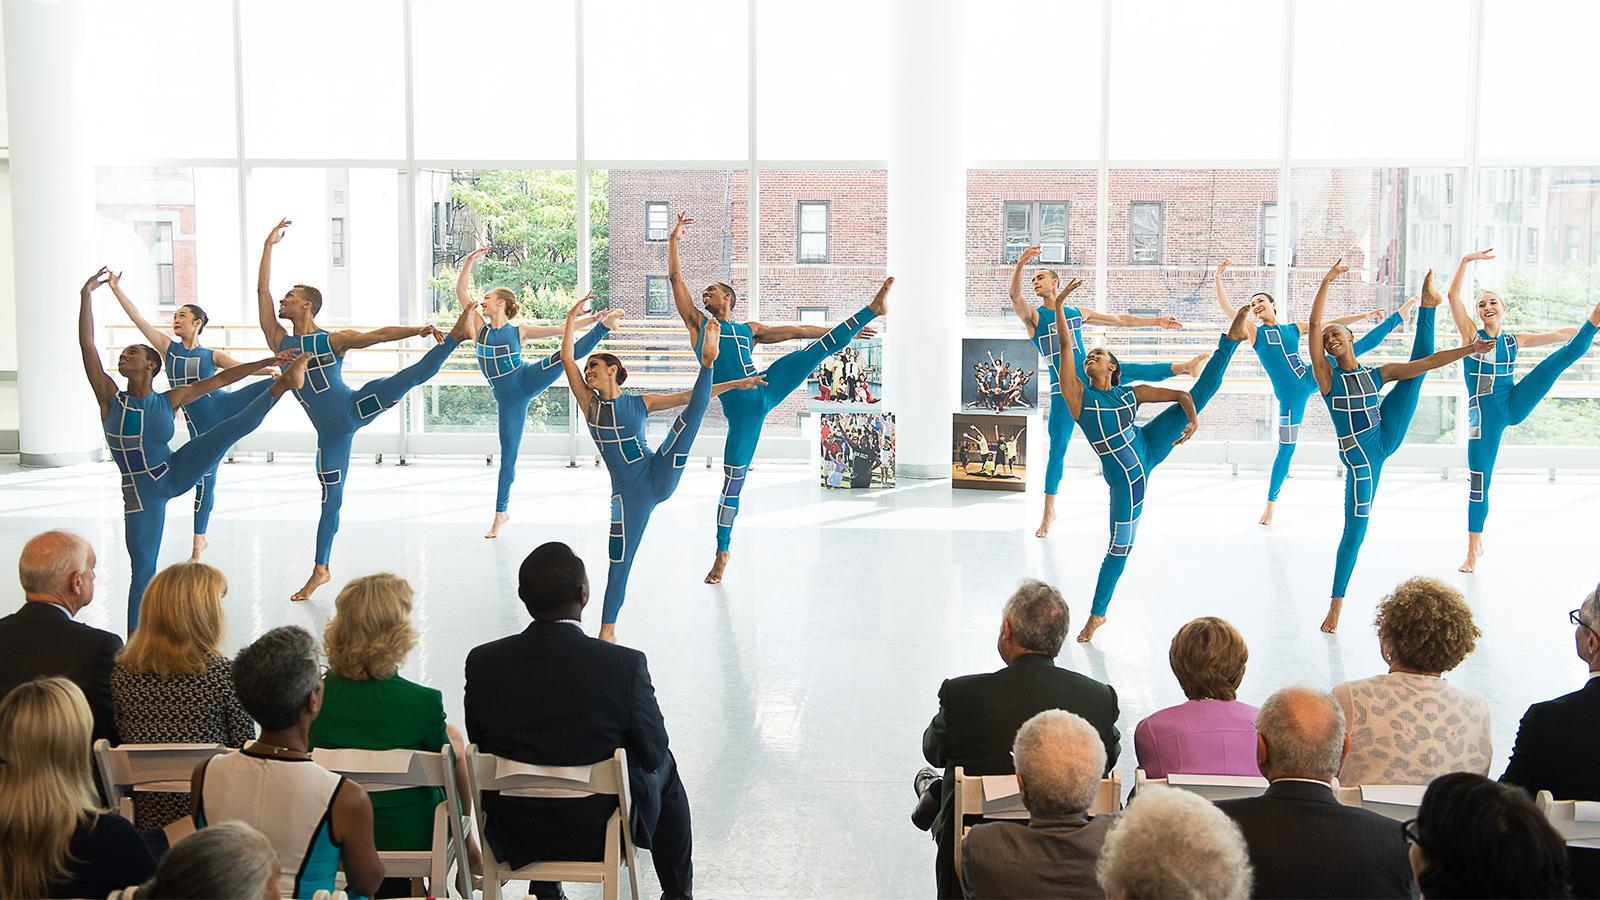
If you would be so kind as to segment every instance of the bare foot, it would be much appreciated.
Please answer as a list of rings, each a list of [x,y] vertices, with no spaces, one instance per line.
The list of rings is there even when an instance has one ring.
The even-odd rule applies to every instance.
[[[201,534],[193,534],[192,553],[189,562],[199,562],[203,553],[208,548],[208,543],[205,535]]]
[[[870,309],[878,316],[883,317],[887,315],[887,298],[894,281],[894,277],[888,277],[884,282],[869,305]]]
[[[1444,299],[1433,282],[1433,270],[1429,269],[1424,279],[1421,292],[1421,307],[1426,308],[1435,308],[1441,306]]]
[[[1106,620],[1106,616],[1096,615],[1090,615],[1076,639],[1080,643],[1087,643],[1091,641],[1097,630],[1105,624]]]
[[[1053,496],[1047,495],[1046,501],[1042,516],[1041,522],[1035,533],[1036,538],[1047,538],[1049,530],[1056,517],[1053,507]]]
[[[509,519],[509,513],[505,512],[497,511],[494,516],[492,524],[490,528],[484,535],[484,539],[496,539],[501,528]]]
[[[268,392],[277,397],[289,391],[299,389],[304,386],[306,370],[312,357],[309,353],[299,353],[289,365],[283,368],[282,372],[275,380]]]
[[[1197,377],[1212,354],[1212,352],[1200,353],[1185,362],[1172,364],[1174,375],[1183,375],[1191,377]]]
[[[1275,502],[1269,500],[1259,520],[1260,525],[1266,526],[1272,523],[1275,505]]]
[[[1469,533],[1469,546],[1466,560],[1457,570],[1463,573],[1471,573],[1475,571],[1476,561],[1486,553],[1483,543],[1481,533]]]
[[[700,353],[702,367],[708,368],[712,367],[718,354],[721,328],[720,321],[713,316],[706,315],[701,342]]]
[[[460,343],[472,340],[475,336],[476,330],[473,326],[474,320],[477,313],[477,305],[474,301],[464,305],[461,314],[447,336]]]
[[[617,641],[615,624],[602,624],[598,636],[600,640],[612,643],[616,643]]]
[[[308,600],[317,589],[331,580],[331,576],[328,566],[316,563],[313,568],[312,573],[305,585],[291,597],[292,601]]]
[[[707,584],[720,584],[730,556],[729,551],[718,551],[715,555],[713,566],[703,581]]]
[[[1332,634],[1336,632],[1342,610],[1343,597],[1337,597],[1330,600],[1329,610],[1320,628],[1323,633]]]
[[[1249,326],[1246,318],[1251,308],[1247,305],[1241,307],[1236,313],[1225,336],[1231,341],[1242,342],[1249,338]]]

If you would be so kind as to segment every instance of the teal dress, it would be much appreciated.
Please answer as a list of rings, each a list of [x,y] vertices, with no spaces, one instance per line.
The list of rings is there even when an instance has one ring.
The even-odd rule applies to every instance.
[[[330,672],[325,678],[323,707],[310,728],[311,748],[380,750],[405,749],[438,752],[448,740],[441,691],[411,682],[397,675],[383,680],[352,680]],[[397,790],[368,792],[373,806],[375,843],[379,850],[428,850],[432,845],[435,808],[446,798],[441,788],[409,788]]]

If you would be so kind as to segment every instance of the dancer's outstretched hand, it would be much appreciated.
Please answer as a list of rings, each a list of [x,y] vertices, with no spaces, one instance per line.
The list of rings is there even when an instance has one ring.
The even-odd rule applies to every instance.
[[[434,325],[429,324],[420,327],[418,331],[418,337],[433,337],[437,343],[443,343],[445,336],[443,332]]]
[[[618,320],[625,316],[625,310],[619,307],[613,307],[601,311],[599,315],[599,323],[609,329],[614,329]]]
[[[1384,311],[1380,308],[1374,308],[1364,313],[1363,316],[1370,321],[1377,322],[1382,320],[1385,316]]]
[[[297,348],[291,348],[280,351],[271,358],[269,362],[273,365],[282,366],[286,366],[293,362],[295,358],[299,356],[302,351]]]
[[[1035,245],[1025,248],[1020,254],[1016,265],[1026,265],[1042,255],[1042,247]]]
[[[1496,347],[1497,341],[1493,339],[1480,338],[1472,342],[1473,353],[1476,355],[1486,354],[1490,352]]]
[[[1168,315],[1156,318],[1156,325],[1165,330],[1180,330],[1184,327],[1181,322],[1177,317]],[[1244,309],[1249,310],[1248,305]]]
[[[587,313],[589,303],[593,295],[591,294],[577,300],[570,308],[566,316],[567,322],[573,322],[579,317]]]
[[[685,226],[693,223],[694,220],[685,212],[680,212],[669,234],[669,240],[677,240],[681,238]]]
[[[1174,442],[1174,446],[1180,445],[1186,442],[1196,433],[1198,426],[1198,421],[1191,420],[1185,426],[1183,430]]]
[[[1463,257],[1463,261],[1474,261],[1491,260],[1495,259],[1494,252],[1494,248],[1486,248],[1488,249],[1474,251],[1470,252]]]
[[[292,220],[286,218],[282,219],[273,227],[266,240],[266,244],[270,246],[279,242],[284,238],[287,228],[292,224]]]
[[[1059,298],[1063,299],[1072,293],[1083,285],[1083,279],[1075,277],[1068,281],[1058,296]]]
[[[870,339],[876,336],[878,333],[876,329],[869,326],[863,328],[858,332],[857,337],[859,339]]]
[[[1345,274],[1349,272],[1349,266],[1344,263],[1342,257],[1333,264],[1323,278],[1324,283],[1330,283]]]
[[[747,389],[761,386],[765,386],[767,382],[764,374],[758,374],[731,381],[732,389]]]
[[[92,293],[98,287],[107,283],[111,277],[111,273],[108,267],[103,266],[92,275],[83,285],[80,291],[81,296],[86,296]]]

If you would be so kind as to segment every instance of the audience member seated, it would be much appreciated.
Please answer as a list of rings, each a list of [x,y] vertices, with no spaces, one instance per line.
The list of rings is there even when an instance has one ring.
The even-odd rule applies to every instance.
[[[1333,693],[1344,713],[1351,748],[1338,774],[1340,785],[1386,784],[1425,785],[1438,775],[1461,770],[1487,775],[1492,753],[1489,706],[1480,696],[1447,683],[1441,675],[1457,667],[1473,649],[1481,633],[1474,624],[1470,608],[1458,590],[1434,578],[1413,577],[1403,582],[1378,605],[1375,624],[1384,661],[1389,665],[1389,673],[1334,686]]]
[[[456,782],[464,802],[471,792],[464,747],[457,732],[447,726],[441,691],[403,679],[397,672],[418,638],[410,620],[414,592],[408,582],[388,572],[352,579],[336,597],[336,614],[325,630],[324,641],[330,672],[324,677],[322,708],[310,728],[312,748],[400,749],[436,752],[448,741],[457,754]],[[446,797],[442,788],[414,788],[370,793],[378,850],[426,850],[432,847],[435,809]],[[380,897],[400,890],[399,896],[418,896],[421,888],[402,879],[389,879],[380,891]]]
[[[29,681],[11,690],[0,702],[0,897],[100,898],[117,889],[142,882],[155,871],[156,862],[146,842],[130,822],[100,808],[90,763],[92,716],[82,691],[66,677],[52,677]]]
[[[0,619],[0,696],[19,685],[38,677],[63,676],[77,684],[87,700],[94,721],[93,736],[117,743],[110,683],[111,670],[123,642],[114,634],[76,622],[73,617],[93,600],[96,557],[92,547],[81,537],[69,531],[49,531],[31,538],[24,546],[18,564],[20,582],[27,602],[15,613]]]
[[[1508,766],[1499,781],[1525,789],[1530,796],[1547,789],[1558,800],[1600,800],[1600,695],[1600,588],[1586,596],[1579,609],[1570,612],[1577,654],[1589,671],[1583,688],[1555,699],[1531,705],[1522,717]],[[1600,849],[1574,847],[1569,850],[1573,891],[1579,897],[1600,897]]]
[[[963,841],[962,873],[964,893],[971,898],[1100,897],[1094,868],[1114,815],[1089,816],[1106,766],[1105,750],[1096,729],[1081,717],[1061,710],[1045,710],[1028,719],[1016,735],[1013,752],[1022,801],[1030,816],[1027,823],[997,821],[977,824]]]
[[[1349,746],[1343,715],[1332,695],[1297,685],[1277,691],[1264,703],[1256,720],[1258,769],[1271,782],[1263,796],[1221,801],[1216,805],[1241,827],[1255,874],[1255,898],[1410,898],[1412,876],[1398,823],[1367,809],[1339,804],[1331,784]]]
[[[1143,792],[1118,819],[1105,838],[1095,872],[1103,895],[1114,900],[1166,900],[1173,897],[1188,900],[1215,900],[1250,896],[1252,873],[1249,855],[1239,828],[1207,800],[1195,793],[1154,785]]]
[[[117,731],[123,744],[220,743],[236,749],[255,736],[255,726],[234,695],[231,663],[220,651],[223,629],[222,597],[227,593],[227,582],[216,568],[197,562],[183,562],[164,569],[152,579],[143,596],[139,626],[120,655],[111,674],[112,697]],[[140,792],[135,795],[135,822],[140,829],[162,828],[190,813],[187,793]]]
[[[666,898],[689,897],[692,893],[692,840],[689,802],[669,746],[666,728],[642,652],[585,636],[580,621],[590,593],[583,562],[564,543],[552,542],[537,547],[520,565],[518,594],[534,621],[522,632],[473,648],[466,660],[465,711],[468,737],[483,752],[536,765],[588,765],[609,759],[619,747],[626,750],[632,806],[632,833],[637,846],[652,850],[655,871]],[[563,799],[490,796],[484,802],[490,848],[497,858],[514,867],[551,859],[599,860],[602,856],[604,827],[616,801],[602,796]],[[534,895],[559,896],[559,884],[534,884]]]
[[[1244,674],[1249,652],[1241,634],[1223,619],[1207,616],[1188,622],[1175,635],[1169,647],[1169,663],[1188,701],[1156,712],[1139,723],[1134,734],[1138,766],[1152,779],[1164,778],[1170,773],[1239,775],[1257,775],[1254,721],[1258,709],[1235,698]]]
[[[315,638],[303,628],[285,625],[268,631],[238,654],[233,663],[234,688],[242,705],[260,727],[262,735],[239,752],[213,757],[196,767],[190,789],[194,820],[198,828],[229,821],[245,822],[266,836],[278,856],[282,889],[297,898],[310,898],[317,890],[334,890],[336,873],[343,867],[351,894],[372,895],[383,879],[383,865],[374,846],[372,806],[363,787],[319,766],[310,757],[308,731],[320,709],[323,695]]]
[[[1046,583],[1028,578],[1005,603],[996,647],[1005,667],[995,672],[946,679],[939,691],[940,708],[925,731],[922,748],[929,765],[945,769],[942,779],[931,767],[921,770],[913,782],[919,801],[912,818],[919,828],[931,828],[937,845],[935,869],[939,898],[961,897],[961,888],[954,875],[952,810],[954,768],[961,765],[968,774],[1012,774],[1015,770],[1010,751],[1020,726],[1040,711],[1057,708],[1079,715],[1093,725],[1101,738],[1108,768],[1114,766],[1120,750],[1117,696],[1112,687],[1054,664],[1068,631],[1070,614],[1059,592]]]
[[[1415,819],[1403,825],[1414,877],[1423,898],[1551,898],[1568,897],[1567,862],[1564,842],[1542,813],[1524,794],[1474,773],[1450,773],[1429,783]]]
[[[224,822],[194,833],[175,844],[162,858],[152,879],[136,890],[113,896],[112,900],[195,900],[276,900],[280,897],[278,860],[270,841],[255,829],[241,822]],[[140,631],[146,626],[141,616]]]

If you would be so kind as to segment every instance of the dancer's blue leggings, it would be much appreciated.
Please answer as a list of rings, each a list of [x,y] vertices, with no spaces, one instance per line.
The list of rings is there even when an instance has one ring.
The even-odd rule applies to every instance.
[[[1340,438],[1341,456],[1346,468],[1344,528],[1336,555],[1336,565],[1330,597],[1344,598],[1369,523],[1370,513],[1384,463],[1402,444],[1419,402],[1424,374],[1397,382],[1381,402],[1378,426],[1359,433],[1352,438]],[[1410,360],[1418,360],[1434,353],[1435,308],[1420,308]]]
[[[164,527],[167,502],[193,489],[215,468],[233,445],[260,425],[278,398],[251,384],[252,399],[236,414],[215,424],[208,430],[197,435],[171,454],[163,477],[153,478],[145,474],[133,476],[131,488],[125,483],[124,491],[131,489],[137,493],[140,512],[125,512],[125,542],[131,563],[127,624],[129,635],[137,627],[143,592],[155,573]],[[261,384],[270,388],[271,380]]]
[[[495,511],[507,512],[530,401],[550,387],[563,374],[559,349],[548,356],[535,362],[524,362],[511,373],[497,377],[489,382],[497,407],[497,419],[500,453]],[[590,353],[606,333],[606,329],[597,327],[591,329],[575,343],[574,356],[580,360]]]
[[[1505,429],[1523,422],[1547,394],[1561,374],[1588,351],[1596,335],[1597,327],[1586,320],[1574,336],[1563,346],[1550,354],[1507,391],[1478,398],[1478,436],[1468,441],[1469,483],[1468,526],[1471,533],[1482,533],[1489,508],[1488,495],[1498,451]]]
[[[273,383],[271,379],[264,379],[235,390],[214,390],[192,401],[183,407],[186,423],[191,440],[209,431],[223,421],[239,413],[257,397],[268,391]],[[217,480],[217,467],[213,466],[204,476],[195,489],[193,531],[195,535],[207,534],[209,521],[215,502],[215,491]]]
[[[1063,477],[1065,456],[1076,425],[1062,398],[1059,386],[1052,377],[1050,400],[1047,412],[1047,460],[1044,477],[1044,494],[1056,495]],[[1159,382],[1173,376],[1172,364],[1157,362],[1127,362],[1122,364],[1122,383]],[[1081,369],[1081,352],[1073,358],[1079,362],[1079,378],[1087,380]]]
[[[758,443],[766,415],[806,381],[826,357],[846,347],[856,334],[877,316],[869,307],[864,307],[823,336],[773,362],[764,372],[767,385],[723,392],[720,397],[727,423],[724,457],[724,481],[716,516],[716,544],[718,552],[730,549],[733,525],[740,508],[741,492]]]
[[[1093,615],[1104,616],[1132,549],[1141,516],[1149,475],[1171,452],[1188,423],[1187,415],[1181,406],[1174,404],[1143,425],[1134,427],[1135,440],[1129,444],[1101,455],[1101,473],[1110,490],[1110,542],[1098,574],[1091,611]],[[1224,336],[1189,392],[1198,416],[1220,387],[1227,367],[1239,343]]]

